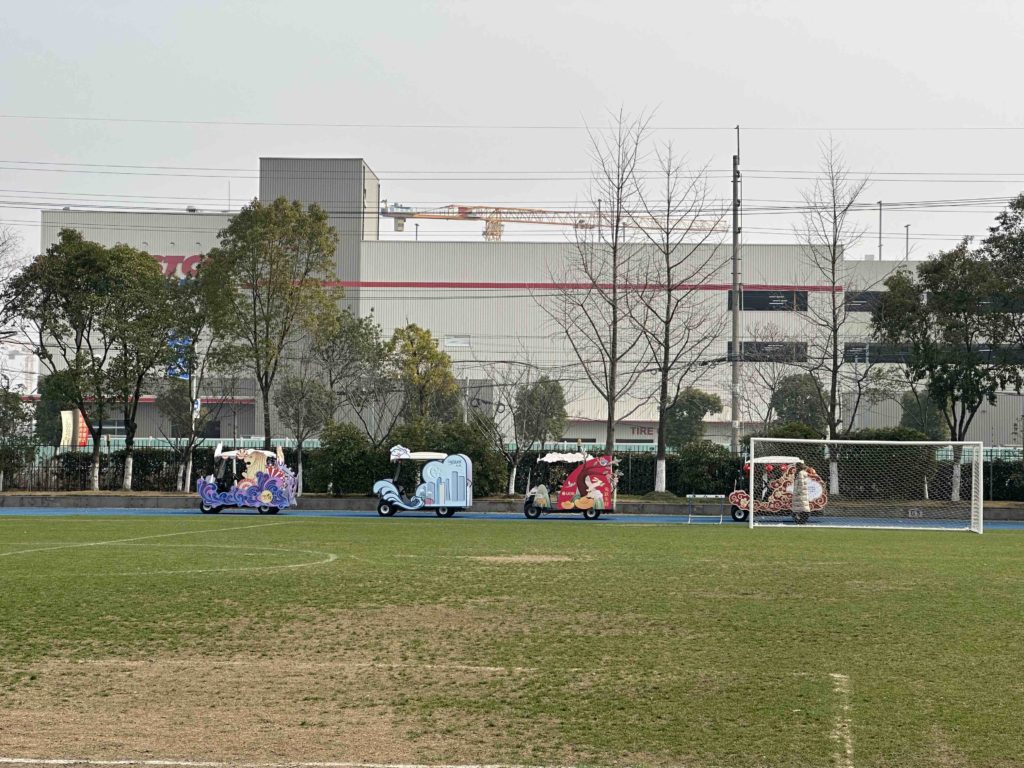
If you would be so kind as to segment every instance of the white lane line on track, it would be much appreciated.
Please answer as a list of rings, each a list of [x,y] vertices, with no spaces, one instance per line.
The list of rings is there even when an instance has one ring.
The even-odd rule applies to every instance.
[[[272,763],[163,760],[129,760],[49,759],[27,758],[10,758],[0,757],[0,764],[15,765],[72,766],[78,765],[102,767],[125,766],[150,766],[166,768],[546,768],[542,766],[533,766],[513,764],[405,764],[338,762],[294,762]],[[550,768],[569,768],[567,767],[546,767]]]
[[[852,730],[850,715],[850,681],[848,675],[837,673],[831,673],[830,676],[833,682],[833,690],[838,695],[840,707],[832,733],[832,739],[838,743],[834,763],[839,768],[854,768]]]
[[[204,533],[229,531],[286,525],[288,521],[267,523],[226,528],[204,528],[172,533],[152,535],[114,540],[69,544],[0,553],[0,557],[66,549],[108,545],[155,539]]]

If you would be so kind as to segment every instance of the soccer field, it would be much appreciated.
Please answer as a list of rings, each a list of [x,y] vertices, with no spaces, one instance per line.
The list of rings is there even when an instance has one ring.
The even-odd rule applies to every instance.
[[[992,532],[984,536],[916,531],[754,529],[737,526],[602,525],[421,519],[335,519],[176,516],[0,518],[0,758],[79,758],[97,760],[203,760],[258,764],[316,762],[455,764],[746,766],[1018,766],[1023,764],[1024,532]]]

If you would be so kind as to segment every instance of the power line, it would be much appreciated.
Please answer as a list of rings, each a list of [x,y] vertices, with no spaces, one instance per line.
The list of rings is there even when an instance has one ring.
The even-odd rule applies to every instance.
[[[442,130],[539,130],[562,131],[598,131],[613,130],[612,126],[582,124],[501,124],[479,123],[399,123],[393,122],[351,123],[301,121],[281,121],[145,118],[108,116],[0,114],[0,119],[29,121],[90,122],[153,125],[185,125],[263,127]],[[755,126],[743,125],[743,131],[786,132],[954,132],[958,133],[981,132],[1012,132],[1024,130],[1024,126],[1000,125],[952,126]],[[649,125],[650,131],[704,131],[708,132],[735,131],[735,125],[670,125]]]

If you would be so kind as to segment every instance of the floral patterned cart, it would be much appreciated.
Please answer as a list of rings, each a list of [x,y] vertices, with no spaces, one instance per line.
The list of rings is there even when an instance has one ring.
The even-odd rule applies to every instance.
[[[754,511],[759,515],[767,516],[786,517],[792,513],[793,499],[793,483],[798,465],[804,462],[798,457],[790,456],[768,456],[755,458],[756,465],[763,465],[759,485],[755,490],[755,494],[760,493],[760,498],[755,498]],[[747,520],[750,510],[749,475],[752,467],[748,463],[743,466],[744,476],[743,487],[735,489],[728,497],[732,510],[733,519],[739,521]],[[808,481],[808,495],[811,513],[818,513],[828,504],[828,496],[821,478],[812,467],[806,466]]]

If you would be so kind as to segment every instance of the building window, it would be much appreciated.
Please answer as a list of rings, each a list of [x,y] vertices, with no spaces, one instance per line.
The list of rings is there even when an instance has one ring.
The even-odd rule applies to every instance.
[[[742,296],[742,304],[741,309],[745,311],[808,311],[808,292],[799,290],[744,290]],[[733,292],[729,290],[727,304],[731,311],[733,300]]]
[[[126,432],[125,427],[125,423],[123,419],[109,419],[102,423],[102,435],[112,437],[125,436]]]
[[[747,341],[741,343],[741,360],[748,362],[777,362],[790,363],[807,362],[807,342],[769,342]],[[734,359],[732,343],[730,340],[727,344],[727,356],[730,361]]]
[[[911,353],[910,345],[888,344],[861,342],[848,342],[844,344],[843,357],[844,362],[859,363],[901,363],[906,361]]]
[[[846,294],[844,302],[848,312],[873,312],[878,305],[885,291],[852,291]]]

